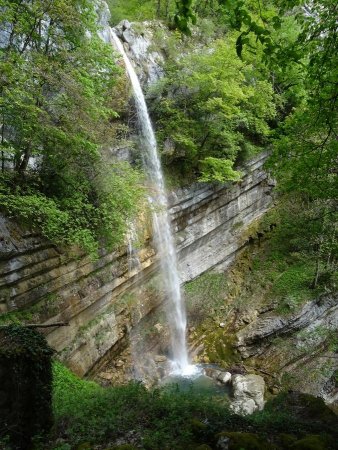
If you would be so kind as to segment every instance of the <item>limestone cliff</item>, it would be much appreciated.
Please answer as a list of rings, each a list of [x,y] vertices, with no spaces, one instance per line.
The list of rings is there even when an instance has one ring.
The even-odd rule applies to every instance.
[[[2,217],[0,224],[0,308],[2,321],[12,318],[47,324],[59,321],[69,322],[69,327],[46,330],[48,340],[68,366],[81,376],[87,373],[111,350],[118,355],[120,346],[125,346],[133,326],[157,307],[163,299],[153,285],[157,270],[157,262],[150,241],[139,251],[140,271],[129,271],[126,247],[109,254],[103,250],[98,261],[92,262],[88,257],[78,254],[70,254],[63,250],[55,247],[35,233],[18,227],[14,220]],[[248,163],[243,181],[235,185],[196,185],[171,194],[171,212],[177,243],[182,284],[211,268],[225,269],[245,243],[241,236],[246,227],[269,208],[272,200],[271,194],[272,184],[262,167],[267,155],[262,155]],[[144,288],[142,294],[131,297],[132,292],[141,284]]]

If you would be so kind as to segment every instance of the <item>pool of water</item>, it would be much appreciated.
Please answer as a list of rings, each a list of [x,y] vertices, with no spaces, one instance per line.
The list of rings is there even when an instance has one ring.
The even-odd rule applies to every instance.
[[[190,370],[188,374],[179,374],[173,373],[163,378],[160,383],[161,386],[169,386],[176,385],[178,389],[183,392],[194,391],[199,394],[211,396],[225,397],[229,397],[230,393],[230,385],[221,383],[209,377],[204,374],[204,369],[211,366],[201,364],[200,365],[196,365],[194,370]]]

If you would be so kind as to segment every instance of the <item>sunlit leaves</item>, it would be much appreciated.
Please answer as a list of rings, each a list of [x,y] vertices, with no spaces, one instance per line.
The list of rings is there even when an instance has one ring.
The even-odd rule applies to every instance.
[[[233,169],[234,162],[230,160],[210,157],[208,157],[200,161],[201,169],[201,175],[199,178],[199,182],[219,182],[223,183],[229,181],[239,181],[241,178],[241,173]]]
[[[267,121],[273,118],[276,114],[273,88],[269,82],[259,78],[259,71],[250,64],[246,64],[236,57],[233,37],[217,41],[195,54],[186,55],[184,59],[179,58],[176,63],[168,67],[167,76],[159,85],[161,99],[156,108],[158,134],[164,146],[163,154],[167,163],[174,164],[179,161],[185,170],[200,171],[200,161],[208,157],[235,161],[250,148],[250,152],[266,144],[270,131]]]
[[[176,13],[174,17],[174,23],[178,29],[187,34],[191,34],[190,28],[190,24],[196,24],[196,17],[193,6],[193,0],[181,0],[176,2],[177,9]]]
[[[109,247],[119,244],[123,238],[126,227],[127,218],[136,213],[142,190],[136,182],[140,175],[128,167],[113,170],[102,165],[100,147],[112,142],[115,132],[114,120],[118,115],[113,106],[114,87],[121,71],[115,64],[112,48],[97,37],[96,19],[93,2],[86,0],[67,1],[63,0],[23,2],[1,0],[2,14],[0,22],[7,32],[8,38],[3,41],[0,52],[0,146],[2,161],[2,172],[0,182],[0,190],[5,192],[0,199],[1,208],[39,230],[54,243],[80,246],[91,254],[95,253],[101,239]],[[102,180],[109,174],[109,182]]]

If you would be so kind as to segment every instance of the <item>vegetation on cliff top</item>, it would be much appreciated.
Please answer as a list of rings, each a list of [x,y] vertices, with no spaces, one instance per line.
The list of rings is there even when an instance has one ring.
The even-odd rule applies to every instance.
[[[295,192],[311,213],[320,230],[311,241],[319,256],[327,246],[334,247],[336,241],[334,229],[334,198],[337,191],[337,179],[334,167],[336,148],[336,57],[335,3],[331,0],[316,0],[307,12],[302,2],[250,2],[214,0],[202,2],[162,0],[110,2],[113,23],[123,18],[143,20],[156,17],[193,35],[184,37],[174,32],[159,45],[166,54],[165,76],[155,88],[156,98],[151,104],[164,161],[169,171],[186,180],[216,181],[239,180],[240,174],[234,167],[247,157],[274,144],[271,168],[284,192]],[[62,0],[22,2],[3,0],[1,17],[2,39],[0,54],[1,83],[0,87],[1,149],[0,206],[6,213],[42,230],[43,234],[57,244],[76,245],[93,254],[101,243],[112,248],[122,242],[129,217],[136,214],[143,195],[139,171],[134,167],[103,156],[102,148],[124,139],[126,126],[121,127],[118,115],[124,113],[129,95],[119,95],[120,91],[127,93],[122,81],[125,77],[115,60],[112,49],[97,38],[96,17],[92,1],[78,0],[66,6]],[[330,265],[335,259],[333,250],[329,257]]]

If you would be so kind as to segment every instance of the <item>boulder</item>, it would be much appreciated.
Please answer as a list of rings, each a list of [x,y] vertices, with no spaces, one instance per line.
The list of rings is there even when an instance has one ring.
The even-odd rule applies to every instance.
[[[167,362],[165,361],[167,361],[167,357],[164,355],[157,355],[154,357],[154,361],[157,363]]]
[[[217,380],[224,384],[230,383],[232,376],[230,372],[222,372],[217,376]]]
[[[264,380],[261,376],[253,374],[247,375],[235,375],[232,377],[233,395],[234,399],[230,406],[233,411],[238,414],[245,415],[251,414],[258,410],[262,410],[264,406],[264,400],[265,384]]]
[[[228,383],[231,379],[231,374],[230,372],[222,371],[212,367],[209,367],[204,369],[204,374],[209,377],[224,384]]]
[[[110,381],[114,378],[112,377],[114,376],[112,372],[101,372],[99,375],[99,377],[105,380]]]

